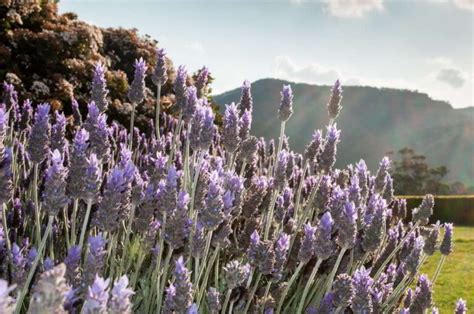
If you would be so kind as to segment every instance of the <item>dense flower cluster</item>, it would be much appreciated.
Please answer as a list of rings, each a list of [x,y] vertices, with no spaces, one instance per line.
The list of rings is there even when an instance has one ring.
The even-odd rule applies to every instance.
[[[251,135],[252,100],[250,82],[243,82],[241,103],[227,105],[221,129],[215,126],[213,112],[202,91],[208,79],[207,67],[201,70],[194,86],[188,86],[185,66],[180,66],[174,84],[179,109],[178,119],[156,110],[160,118],[149,122],[152,130],[142,134],[131,125],[129,130],[115,122],[107,124],[107,88],[102,63],[94,68],[90,105],[85,120],[73,105],[74,116],[68,120],[59,112],[52,113],[49,104],[39,105],[33,115],[30,102],[19,103],[14,90],[8,84],[0,109],[0,209],[0,313],[27,310],[32,313],[202,313],[252,312],[279,313],[380,313],[384,312],[423,313],[433,307],[432,289],[446,256],[452,252],[452,224],[429,224],[434,202],[430,194],[412,214],[412,221],[406,221],[406,203],[393,196],[393,184],[390,174],[390,159],[383,158],[374,176],[362,161],[343,169],[335,169],[337,147],[341,133],[335,121],[341,109],[342,88],[337,81],[328,104],[330,122],[326,132],[316,131],[304,154],[293,152],[287,143],[284,128],[293,113],[293,93],[290,86],[283,86],[280,107],[275,109],[282,123],[282,132],[277,142],[258,139]],[[138,104],[144,100],[145,60],[135,62],[135,75],[128,94],[131,101]],[[418,273],[423,260],[441,250],[441,262],[433,279]],[[163,50],[157,50],[158,61],[152,79],[159,88],[167,78]],[[466,313],[466,303],[459,299],[455,313]]]

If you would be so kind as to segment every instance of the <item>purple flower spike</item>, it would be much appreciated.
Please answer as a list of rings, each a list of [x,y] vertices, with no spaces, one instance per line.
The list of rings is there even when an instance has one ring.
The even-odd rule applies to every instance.
[[[240,127],[240,131],[239,136],[242,142],[248,139],[250,135],[250,132],[252,120],[252,116],[250,111],[246,110],[240,114],[242,114],[239,121]]]
[[[48,156],[50,137],[50,133],[49,114],[50,108],[49,104],[42,104],[37,107],[37,111],[35,115],[35,120],[30,133],[27,146],[27,150],[30,160],[35,164],[39,164],[45,160]]]
[[[131,313],[132,304],[130,298],[134,293],[132,289],[127,288],[129,284],[128,276],[124,275],[115,282],[113,287],[111,291],[111,295],[108,304],[108,308],[109,312],[114,313]]]
[[[83,307],[83,311],[85,314],[102,313],[107,313],[107,306],[109,298],[109,279],[105,280],[97,275],[92,285],[89,286],[85,301]]]
[[[356,313],[371,313],[373,308],[372,306],[371,293],[371,288],[373,281],[370,275],[370,270],[366,270],[363,266],[355,272],[352,279],[353,284],[354,288],[354,295],[352,301],[351,309]]]
[[[466,301],[461,298],[459,299],[458,299],[456,303],[455,314],[466,314],[468,309]]]
[[[357,211],[353,202],[346,202],[343,209],[343,213],[341,217],[340,225],[338,227],[338,234],[337,243],[343,248],[350,248],[354,245],[357,229],[356,220],[357,222]]]
[[[342,90],[341,85],[339,80],[337,80],[331,90],[331,95],[328,104],[327,104],[329,116],[330,119],[336,119],[340,112],[342,108],[341,104],[340,103],[342,99]]]
[[[87,158],[87,154],[89,134],[86,130],[81,129],[76,132],[73,142],[72,150],[69,156],[69,174],[67,182],[67,187],[68,193],[71,197],[76,198],[80,198],[83,194],[85,186],[84,174],[86,171],[88,165]]]
[[[440,246],[440,253],[446,256],[449,255],[452,251],[452,247],[453,247],[452,243],[453,233],[453,224],[451,223],[448,223],[444,224],[445,231],[444,236],[442,242]]]
[[[51,164],[46,173],[43,195],[43,208],[47,211],[50,216],[55,216],[68,204],[69,200],[66,194],[66,183],[67,169],[63,165],[63,159],[59,151],[55,150],[52,154],[51,160]]]
[[[105,78],[106,68],[101,62],[97,62],[94,68],[94,71],[92,83],[91,100],[95,102],[101,112],[105,112],[108,107],[108,103],[107,99],[108,91],[106,86],[106,82]]]
[[[240,129],[239,120],[239,111],[236,105],[233,103],[230,105],[226,105],[226,108],[224,116],[223,130],[222,137],[222,141],[226,150],[230,153],[234,153],[237,149],[239,145],[241,140],[239,136]]]
[[[168,78],[167,74],[166,59],[166,53],[165,49],[161,48],[156,50],[156,67],[155,65],[154,71],[151,77],[152,80],[155,85],[160,86],[164,85],[166,82]]]
[[[430,194],[426,194],[423,200],[419,207],[415,208],[412,213],[414,223],[418,221],[422,224],[427,224],[431,215],[433,214],[434,200],[434,196]]]
[[[284,85],[282,90],[280,94],[281,94],[281,98],[279,112],[279,117],[280,121],[286,122],[291,116],[293,113],[293,95],[292,90],[290,85]]]
[[[175,262],[175,268],[174,272],[176,293],[174,299],[175,306],[175,310],[178,314],[184,312],[191,306],[193,298],[193,287],[190,281],[191,272],[185,267],[185,263],[182,256]]]
[[[306,263],[312,258],[314,254],[315,238],[316,228],[311,226],[310,224],[305,224],[303,225],[304,231],[304,235],[300,248],[298,255],[298,260],[302,263]]]
[[[15,306],[15,300],[11,297],[9,296],[11,292],[15,289],[15,286],[9,286],[7,281],[0,279],[0,313],[13,313]]]
[[[324,146],[320,155],[320,169],[329,174],[336,161],[337,145],[340,141],[340,133],[341,131],[337,129],[337,125],[334,124],[327,127],[327,131]]]
[[[145,83],[145,79],[147,67],[146,62],[141,58],[135,61],[134,68],[135,66],[134,78],[132,83],[128,92],[128,97],[131,102],[136,104],[140,104],[143,100],[145,96],[145,90],[146,88]]]
[[[102,171],[100,166],[100,162],[97,157],[93,152],[87,160],[88,164],[84,176],[84,189],[82,194],[82,198],[86,201],[91,201],[95,203],[99,192],[102,180]]]
[[[51,151],[58,150],[63,154],[64,154],[66,145],[68,144],[65,138],[66,124],[66,118],[63,113],[58,113],[56,110],[55,114],[56,122],[53,126],[51,130]]]
[[[186,83],[187,79],[187,71],[185,66],[183,65],[182,65],[178,67],[174,84],[174,89],[176,97],[176,105],[178,110],[182,110],[185,108],[186,104],[186,93],[187,87]]]
[[[418,283],[411,303],[409,308],[411,313],[423,313],[432,306],[432,285],[428,278],[424,275],[421,275],[418,280]]]
[[[208,82],[209,76],[209,70],[208,68],[204,66],[199,72],[195,84],[197,91],[198,98],[202,98],[205,94],[205,88]]]
[[[384,157],[381,161],[379,167],[379,168],[376,174],[375,181],[375,192],[380,193],[382,193],[384,189],[386,182],[386,176],[388,175],[388,171],[390,168],[390,161],[388,157]]]
[[[99,109],[94,102],[90,102],[88,106],[88,114],[87,118],[84,123],[84,128],[89,132],[89,136],[90,148],[91,152],[95,153],[99,159],[106,161],[108,158],[110,151],[109,132],[107,124],[107,117],[104,113],[100,113]]]
[[[249,81],[245,80],[242,85],[241,90],[241,97],[239,105],[240,111],[242,115],[245,111],[252,113],[253,109],[253,101],[251,93],[251,85]]]
[[[288,258],[288,252],[290,244],[290,237],[287,233],[282,233],[279,237],[275,244],[274,251],[275,249],[275,264],[274,268],[275,268],[274,272],[276,277],[278,278],[282,278],[284,268]]]
[[[3,149],[1,138],[0,140],[0,206],[9,202],[9,201],[13,196],[14,189],[13,188],[13,175],[12,168],[13,156],[13,152],[11,148]],[[1,206],[0,212],[5,209]]]
[[[334,225],[334,221],[331,216],[330,212],[325,212],[321,218],[319,222],[315,239],[314,246],[315,255],[321,260],[325,260],[331,256],[334,252],[335,246],[331,239],[332,230]]]
[[[196,112],[199,101],[198,99],[196,87],[192,86],[191,86],[187,89],[186,94],[186,103],[183,109],[183,119],[186,123],[190,123]]]

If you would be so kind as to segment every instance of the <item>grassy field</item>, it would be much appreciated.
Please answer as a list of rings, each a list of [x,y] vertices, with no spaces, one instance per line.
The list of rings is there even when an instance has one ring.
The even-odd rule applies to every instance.
[[[468,309],[474,309],[474,227],[455,227],[454,232],[454,252],[448,256],[446,260],[440,275],[437,280],[434,289],[434,300],[435,304],[439,309],[441,313],[453,313],[455,302],[460,297],[467,301]],[[422,268],[421,272],[433,276],[441,254],[438,253],[428,259]]]

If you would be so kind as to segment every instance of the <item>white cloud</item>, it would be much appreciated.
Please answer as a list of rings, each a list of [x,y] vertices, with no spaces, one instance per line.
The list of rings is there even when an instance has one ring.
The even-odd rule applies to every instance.
[[[330,13],[334,16],[342,18],[360,18],[369,13],[373,11],[381,11],[383,8],[383,0],[327,0],[327,8]]]
[[[453,0],[453,1],[455,5],[456,6],[461,9],[472,10],[474,11],[474,0]]]
[[[202,55],[206,53],[206,51],[202,43],[198,41],[192,41],[194,42],[186,43],[184,47],[194,53],[196,53]]]
[[[297,65],[287,56],[278,56],[275,60],[275,73],[277,77],[298,82],[314,83],[323,84],[331,84],[341,76],[336,69],[326,67],[316,63],[312,63],[308,65],[302,66]]]
[[[463,86],[466,81],[466,75],[461,71],[457,69],[453,68],[443,68],[437,73],[436,78],[439,81],[449,85],[454,88],[459,88]]]

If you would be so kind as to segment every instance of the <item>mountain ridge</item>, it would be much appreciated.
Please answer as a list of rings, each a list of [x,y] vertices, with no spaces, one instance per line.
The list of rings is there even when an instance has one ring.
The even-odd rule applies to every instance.
[[[445,165],[450,171],[446,179],[451,182],[460,181],[468,185],[474,185],[474,168],[472,159],[474,155],[474,107],[456,108],[444,101],[430,99],[428,94],[415,91],[364,86],[343,86],[342,111],[337,120],[338,126],[342,131],[341,142],[338,147],[338,166],[342,167],[361,158],[365,159],[371,169],[376,169],[379,160],[389,151],[397,151],[404,147],[409,147],[426,156],[429,163],[434,166]],[[301,152],[310,140],[314,129],[324,129],[328,122],[326,104],[330,94],[330,85],[313,85],[305,83],[295,83],[283,80],[266,78],[252,82],[252,94],[254,102],[254,115],[252,129],[254,135],[268,138],[278,138],[280,125],[277,114],[280,98],[279,92],[284,84],[291,84],[294,94],[294,114],[287,124],[286,133],[289,137],[290,147],[296,151]],[[240,87],[213,97],[223,111],[226,104],[240,101]]]

